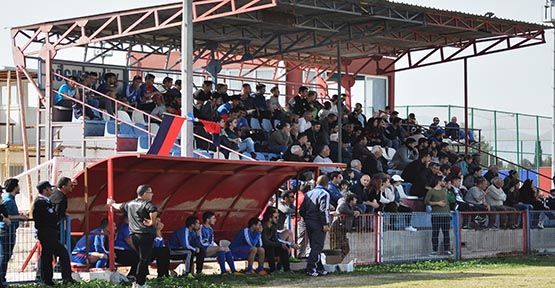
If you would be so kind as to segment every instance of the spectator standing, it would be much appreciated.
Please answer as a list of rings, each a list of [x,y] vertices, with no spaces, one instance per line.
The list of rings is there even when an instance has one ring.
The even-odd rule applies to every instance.
[[[112,199],[108,199],[107,204],[117,210],[122,210],[127,213],[129,220],[129,225],[131,238],[139,256],[139,263],[137,267],[137,272],[135,286],[141,287],[145,287],[146,276],[148,275],[148,266],[151,260],[156,232],[157,207],[152,203],[153,193],[152,188],[148,185],[144,184],[137,187],[137,198],[126,203],[117,203]]]
[[[445,189],[445,179],[435,176],[433,176],[431,183],[432,188],[427,193],[424,201],[426,205],[432,206],[432,255],[438,255],[438,246],[439,242],[438,238],[441,229],[443,236],[443,242],[444,254],[448,255],[452,255],[450,248],[450,227],[451,219],[449,207],[447,199],[447,192]]]
[[[4,181],[4,193],[2,193],[2,205],[6,207],[7,216],[11,222],[11,224],[5,223],[4,221],[0,221],[0,243],[2,246],[1,250],[2,256],[0,265],[0,286],[6,282],[5,276],[7,271],[8,264],[13,254],[13,250],[16,243],[16,236],[19,225],[19,221],[25,221],[29,218],[24,214],[20,213],[14,197],[20,193],[19,179],[11,178]],[[0,211],[4,209],[0,209]]]
[[[338,202],[339,200],[342,196],[341,191],[339,186],[343,179],[343,177],[341,173],[337,171],[336,171],[329,173],[329,179],[331,179],[327,187],[327,191],[329,192],[330,198],[330,203],[333,207],[337,207]]]
[[[310,276],[326,275],[328,273],[322,268],[324,268],[320,258],[320,255],[323,249],[326,234],[330,229],[330,217],[329,213],[330,197],[329,193],[326,190],[329,181],[327,176],[322,175],[318,177],[316,184],[318,184],[314,189],[306,193],[300,209],[300,213],[304,220],[310,244],[311,250],[307,262],[306,273]]]
[[[333,250],[341,250],[342,261],[350,252],[349,240],[346,234],[352,232],[353,224],[355,218],[360,216],[360,212],[355,209],[357,201],[356,194],[348,193],[345,197],[341,199],[336,211],[336,217],[332,220],[330,235],[330,248]]]

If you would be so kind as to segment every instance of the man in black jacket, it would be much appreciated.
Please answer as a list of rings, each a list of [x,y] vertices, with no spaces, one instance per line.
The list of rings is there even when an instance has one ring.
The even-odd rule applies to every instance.
[[[41,278],[44,284],[50,286],[54,286],[53,278],[52,257],[55,256],[59,257],[59,263],[62,273],[62,278],[64,283],[71,283],[75,282],[71,277],[71,270],[69,258],[69,254],[65,247],[58,241],[59,237],[58,225],[57,222],[58,218],[52,202],[48,198],[52,193],[52,185],[46,181],[42,181],[36,187],[38,190],[39,194],[33,204],[32,212],[35,223],[35,228],[37,231],[37,237],[41,244],[42,250],[40,258],[41,270]]]
[[[67,199],[67,194],[73,190],[74,184],[70,178],[66,177],[63,177],[58,180],[57,187],[53,191],[49,199],[53,206],[56,214],[57,220],[56,222],[64,221],[66,217],[66,211],[68,206]]]
[[[329,181],[327,176],[323,175],[318,177],[315,188],[305,194],[304,200],[300,208],[300,213],[304,220],[310,244],[311,250],[307,262],[306,273],[311,276],[327,275],[320,258],[320,254],[323,250],[326,234],[330,229],[330,221],[329,208],[330,196],[326,189]]]
[[[286,273],[290,271],[289,254],[289,249],[291,244],[278,238],[277,231],[277,225],[279,218],[279,212],[273,207],[268,207],[264,214],[263,221],[263,226],[262,239],[263,247],[266,252],[266,260],[269,262],[270,274],[276,270],[275,257],[279,257],[280,264]]]

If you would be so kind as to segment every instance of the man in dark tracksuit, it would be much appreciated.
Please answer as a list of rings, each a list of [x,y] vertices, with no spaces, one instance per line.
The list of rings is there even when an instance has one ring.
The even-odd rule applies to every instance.
[[[318,178],[316,183],[317,185],[314,189],[306,193],[300,209],[300,213],[304,220],[308,236],[311,249],[308,259],[306,271],[308,275],[313,276],[325,275],[327,274],[324,269],[320,257],[320,255],[323,249],[326,234],[330,229],[329,225],[330,223],[329,209],[330,201],[330,196],[325,187],[327,187],[329,181],[327,176],[323,175]]]
[[[52,280],[53,276],[52,259],[54,255],[59,257],[59,262],[62,272],[62,278],[65,283],[71,283],[75,282],[71,277],[71,269],[70,265],[69,254],[65,247],[59,241],[59,234],[57,222],[57,216],[52,203],[48,198],[52,192],[52,185],[46,181],[42,181],[36,187],[40,193],[33,204],[32,213],[35,224],[35,228],[37,232],[37,237],[40,242],[42,249],[40,258],[41,270],[41,277],[44,284],[50,286],[56,285]]]

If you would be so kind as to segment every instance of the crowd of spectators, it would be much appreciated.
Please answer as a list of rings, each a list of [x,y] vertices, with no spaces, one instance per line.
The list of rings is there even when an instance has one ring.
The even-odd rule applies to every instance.
[[[131,112],[128,106],[139,109],[147,114],[160,118],[165,113],[181,115],[181,79],[174,82],[172,78],[166,77],[162,80],[162,84],[158,86],[155,83],[155,76],[152,74],[146,74],[144,78],[138,75],[133,77],[131,83],[123,87],[118,79],[117,74],[110,72],[104,74],[102,81],[99,81],[97,72],[85,72],[80,77],[74,76],[70,76],[67,81],[59,87],[57,92],[54,96],[53,105],[60,106],[73,109],[73,116],[77,119],[84,117],[89,120],[101,120],[106,118],[103,113],[114,116],[116,112],[116,106],[118,111],[122,111]],[[117,105],[115,100],[126,105]]]

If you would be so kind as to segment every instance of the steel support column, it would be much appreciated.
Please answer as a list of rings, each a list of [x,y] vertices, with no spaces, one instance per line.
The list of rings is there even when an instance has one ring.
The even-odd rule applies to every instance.
[[[191,98],[193,79],[192,67],[193,37],[193,24],[191,12],[192,10],[192,0],[183,0],[183,18],[181,28],[181,60],[181,68],[182,90],[181,89],[182,116],[187,117],[185,116],[192,112],[192,96]],[[193,157],[193,129],[192,122],[187,121],[182,125],[181,132],[181,157]]]
[[[552,126],[551,137],[552,135],[552,140],[551,161],[551,175],[555,175],[555,160],[554,162],[555,154],[555,28],[553,31],[553,59],[554,63],[553,70],[553,103]],[[551,188],[555,188],[555,179],[552,178]],[[552,22],[553,26],[555,27],[555,22]]]
[[[337,117],[338,117],[337,123],[338,127],[338,163],[342,163],[342,109],[341,86],[341,44],[339,41],[337,44],[337,77],[338,91],[337,89],[338,100],[337,105],[338,113]]]
[[[108,220],[109,244],[109,251],[110,255],[115,256],[114,247],[115,235],[114,226],[115,228],[114,208],[110,205],[108,209]],[[112,200],[114,196],[114,178],[113,159],[109,159],[107,165],[107,199]],[[109,267],[110,271],[115,271],[115,257],[109,257]]]
[[[465,121],[464,125],[465,133],[465,154],[468,154],[469,150],[469,141],[468,132],[469,134],[468,125],[468,70],[468,65],[467,63],[468,59],[464,57],[464,117]]]

